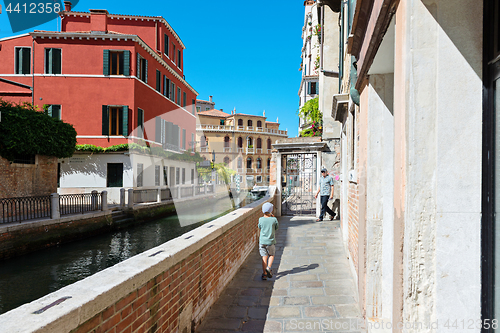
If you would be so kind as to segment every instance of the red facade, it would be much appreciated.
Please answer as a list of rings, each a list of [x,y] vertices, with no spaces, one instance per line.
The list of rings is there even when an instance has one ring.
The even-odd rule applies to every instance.
[[[32,102],[36,105],[51,105],[49,113],[74,126],[78,134],[78,144],[92,144],[105,147],[144,138],[153,145],[157,143],[172,148],[189,149],[192,137],[195,133],[196,120],[194,110],[197,93],[183,78],[183,43],[174,31],[163,18],[120,15],[112,15],[100,9],[89,13],[73,12],[61,12],[62,32],[35,31],[28,34],[0,40],[0,98],[16,102]],[[171,126],[175,127],[176,138],[172,139]]]

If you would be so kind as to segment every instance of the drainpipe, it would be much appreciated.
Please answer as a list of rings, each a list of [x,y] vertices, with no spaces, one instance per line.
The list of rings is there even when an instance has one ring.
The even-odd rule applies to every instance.
[[[341,93],[342,87],[343,68],[344,60],[344,44],[343,40],[344,36],[344,6],[345,2],[341,2],[340,13],[340,25],[339,52],[340,52],[339,59],[339,76],[338,78],[339,82],[338,86],[339,88],[338,93]]]
[[[35,37],[33,35],[32,38],[32,88],[31,86],[32,94],[32,104],[34,104],[34,70],[35,72],[34,65],[35,54],[34,41]]]
[[[321,14],[320,22],[321,32],[320,36],[321,40],[320,45],[320,72],[323,72],[323,58],[324,38],[324,30],[325,26],[324,21],[324,4],[321,2],[319,3],[320,7],[320,16]]]

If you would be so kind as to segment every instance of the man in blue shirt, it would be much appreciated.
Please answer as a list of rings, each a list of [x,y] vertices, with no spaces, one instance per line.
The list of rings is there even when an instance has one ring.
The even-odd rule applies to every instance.
[[[327,174],[327,169],[323,168],[321,171],[321,175],[319,183],[319,187],[315,197],[316,199],[319,193],[320,194],[321,210],[320,217],[315,221],[322,221],[326,211],[330,216],[330,220],[334,219],[335,214],[328,206],[328,200],[333,199],[334,189],[334,182],[332,177]]]

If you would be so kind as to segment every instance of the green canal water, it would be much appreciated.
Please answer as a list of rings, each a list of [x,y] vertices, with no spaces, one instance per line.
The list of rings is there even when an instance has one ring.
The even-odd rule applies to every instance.
[[[98,235],[91,238],[62,245],[0,262],[0,314],[1,314],[42,297],[59,289],[83,279],[136,255],[173,239],[210,221],[200,217],[204,222],[195,223],[182,227],[178,216],[171,216],[115,232]],[[230,209],[212,219],[228,213],[234,209]],[[246,199],[246,204],[254,200]]]

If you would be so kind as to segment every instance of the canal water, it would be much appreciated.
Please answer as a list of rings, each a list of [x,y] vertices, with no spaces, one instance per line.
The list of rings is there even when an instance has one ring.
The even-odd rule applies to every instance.
[[[95,236],[91,238],[62,245],[0,262],[0,314],[42,297],[63,287],[76,282],[138,254],[157,246],[177,237],[210,221],[201,216],[197,221],[204,221],[185,226],[181,225],[179,217],[175,215],[118,231]],[[241,206],[255,200],[248,198]],[[234,209],[230,209],[218,215],[224,215]],[[225,202],[220,202],[220,206],[226,206]],[[219,217],[215,216],[211,220]]]

